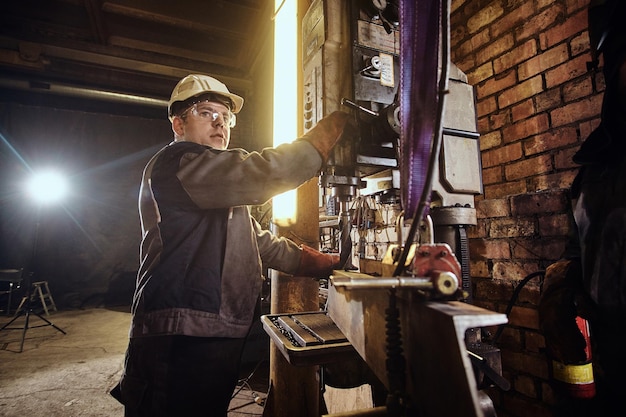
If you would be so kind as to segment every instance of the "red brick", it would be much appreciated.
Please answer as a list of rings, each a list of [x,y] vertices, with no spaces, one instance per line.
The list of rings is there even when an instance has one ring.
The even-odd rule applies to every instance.
[[[546,192],[520,195],[511,197],[511,212],[512,216],[529,216],[537,214],[544,214],[550,212],[563,212],[570,206],[565,192],[560,190]]]
[[[487,45],[491,42],[492,38],[491,39],[489,31],[490,30],[486,29],[474,34],[468,39],[458,45],[455,51],[460,57],[467,56],[474,53],[481,48]]]
[[[478,67],[473,69],[468,73],[466,74],[468,78],[468,83],[472,85],[476,85],[489,78],[493,76],[494,74],[493,70],[493,66],[491,62],[488,62]]]
[[[487,236],[485,222],[483,221],[478,220],[476,225],[469,227],[468,228],[468,236],[470,239],[479,238],[483,238]]]
[[[483,82],[484,83],[476,85],[476,91],[477,99],[481,99],[515,85],[517,81],[516,77],[516,73],[513,71],[506,72],[508,73],[498,75]]]
[[[533,15],[534,9],[532,2],[524,1],[521,6],[509,12],[496,22],[498,23],[491,26],[490,29],[493,36],[496,37],[500,36],[504,33],[511,31],[517,27],[523,25],[529,17]]]
[[[549,88],[563,84],[567,81],[586,74],[587,72],[587,67],[588,57],[584,56],[579,56],[565,62],[554,69],[548,71],[544,74],[546,82],[546,87]]]
[[[604,81],[602,72],[588,73],[585,66],[590,58],[586,14],[589,0],[537,0],[533,2],[521,0],[453,0],[453,60],[467,74],[471,84],[476,86],[484,189],[483,194],[476,197],[478,224],[470,229],[470,270],[476,303],[494,311],[503,311],[510,299],[516,282],[560,256],[567,241],[564,216],[569,204],[567,191],[578,169],[571,159],[581,143],[598,124]],[[514,322],[504,328],[501,347],[505,374],[513,384],[512,392],[501,392],[495,403],[500,415],[512,417],[548,417],[556,399],[547,383],[547,361],[542,352],[546,344],[536,327],[536,307],[539,295],[538,283],[533,282],[524,287],[518,296],[515,315]],[[522,209],[521,195],[529,195],[526,208]],[[509,204],[514,205],[516,212],[509,213]],[[544,199],[533,205],[533,198]],[[510,146],[519,143],[521,148]],[[535,79],[534,83],[523,83]]]
[[[525,348],[532,352],[538,352],[536,353],[542,352],[545,347],[545,338],[541,333],[537,332],[527,331],[525,334]]]
[[[492,60],[496,57],[501,55],[512,48],[516,44],[512,34],[508,34],[500,38],[494,40],[492,39],[490,43],[484,47],[476,51],[476,61],[480,66],[484,63]]]
[[[499,410],[498,415],[510,416],[523,417],[554,417],[554,412],[551,408],[550,405],[535,401],[530,402],[527,397],[519,395],[505,395]],[[547,379],[547,370],[546,375],[545,379]]]
[[[481,135],[480,138],[479,143],[481,150],[490,149],[502,144],[502,139],[500,131],[493,131]]]
[[[474,55],[469,55],[467,56],[466,56],[454,59],[453,61],[464,73],[468,73],[473,68],[477,65],[475,63],[475,59]]]
[[[539,326],[539,322],[537,309],[533,308],[528,308],[516,306],[511,311],[509,315],[509,324],[512,325],[529,328],[533,329],[538,330]]]
[[[586,9],[572,16],[568,16],[566,20],[564,20],[562,24],[558,25],[547,30],[545,32],[541,31],[540,36],[541,47],[545,49],[549,48],[577,34],[586,30],[588,25],[587,18],[587,14]]]
[[[506,110],[498,111],[493,113],[488,116],[489,122],[489,126],[490,130],[496,130],[510,123],[511,114],[510,109],[504,109]]]
[[[554,214],[556,215],[543,216],[538,219],[538,224],[539,232],[541,236],[562,236],[566,235],[570,231],[568,223],[568,214]]]
[[[528,218],[499,218],[491,220],[488,232],[490,238],[509,238],[523,236],[533,236],[536,232],[534,219]]]
[[[568,170],[534,178],[531,179],[528,185],[528,192],[539,191],[543,191],[553,189],[569,189],[576,174],[576,170]]]
[[[545,152],[549,150],[556,149],[569,145],[573,145],[577,143],[578,139],[578,134],[576,129],[572,127],[565,127],[557,129],[553,129],[547,132],[536,135],[525,141],[523,145],[524,155],[530,155]],[[556,165],[557,168],[564,167]]]
[[[474,281],[476,290],[474,294],[476,297],[476,301],[477,305],[483,304],[481,305],[486,308],[484,304],[490,301],[493,302],[507,302],[510,298],[513,291],[509,282],[495,279],[478,279]]]
[[[470,248],[470,257],[477,259],[486,259],[490,260],[495,259],[508,259],[511,257],[511,253],[509,245],[509,239],[482,239],[482,245],[479,245],[476,241]]]
[[[559,88],[554,88],[543,92],[534,97],[536,104],[537,112],[541,112],[547,110],[549,110],[562,105],[561,92]]]
[[[544,32],[545,28],[552,26],[555,22],[564,20],[564,10],[563,5],[557,2],[553,2],[551,6],[540,13],[529,19],[522,25],[516,29],[515,36],[518,41],[522,41],[528,38],[532,38]]]
[[[534,378],[524,375],[520,375],[515,378],[513,386],[513,389],[517,392],[530,398],[538,398],[539,396]]]
[[[568,50],[566,44],[561,44],[534,57],[520,64],[518,71],[519,80],[524,80],[546,71],[547,69],[552,68],[568,60]]]
[[[529,274],[538,270],[538,265],[536,262],[496,261],[493,264],[492,276],[497,279],[505,279],[511,281],[520,281],[525,278]],[[530,323],[523,323],[527,326],[531,326],[531,328],[535,328],[536,324]]]
[[[482,117],[494,112],[497,110],[497,106],[496,101],[494,96],[488,96],[488,97],[477,102],[476,106],[477,116]]]
[[[566,9],[568,14],[573,14],[583,8],[586,13],[587,8],[589,5],[590,1],[588,0],[566,0]]]
[[[485,243],[487,239],[481,238],[472,238],[469,244],[469,249],[470,259],[477,260],[475,261],[482,260],[488,260],[489,258],[485,256],[486,250]]]
[[[568,169],[577,169],[578,165],[572,161],[573,155],[578,151],[579,147],[577,146],[575,147],[571,147],[560,151],[555,154],[554,159],[555,163],[555,167],[557,170]]]
[[[536,8],[537,6],[537,10],[540,10],[550,5],[555,1],[553,0],[538,0],[537,3]]]
[[[575,56],[579,55],[583,53],[589,53],[590,43],[589,35],[587,31],[586,31],[574,37],[570,42],[570,46],[571,56]],[[589,54],[589,60],[591,60],[591,56]]]
[[[591,133],[594,130],[599,126],[600,122],[600,118],[595,118],[597,119],[594,119],[582,122],[579,125],[580,132],[580,136],[583,140],[587,138]],[[598,115],[599,117],[599,112]]]
[[[515,163],[505,166],[505,178],[507,181],[511,180],[515,180],[549,172],[553,170],[551,155],[540,155],[533,158],[527,158]]]
[[[514,48],[500,57],[494,59],[493,64],[494,72],[497,74],[510,69],[536,55],[537,51],[536,40],[531,39]]]
[[[550,114],[553,127],[557,127],[572,123],[589,118],[595,117],[600,113],[602,97],[597,95],[554,109]]]
[[[566,238],[517,238],[511,245],[513,259],[530,259],[542,261],[554,261],[558,259],[562,256],[566,243]]]
[[[535,105],[533,99],[529,99],[516,105],[511,109],[512,121],[515,122],[529,117],[536,113]]]
[[[514,143],[498,148],[486,151],[482,153],[482,167],[490,167],[513,161],[518,160],[523,156],[521,147],[521,143]]]
[[[453,0],[451,1],[450,10],[450,14],[454,14],[460,7],[462,7],[465,2],[469,0]]]
[[[503,129],[503,138],[505,143],[508,143],[516,141],[547,131],[549,127],[549,123],[547,114],[543,113],[530,118],[518,122]]]
[[[495,20],[499,17],[503,15],[504,10],[499,2],[491,2],[485,6],[480,9],[477,13],[470,17],[467,21],[467,26],[469,33],[475,33],[482,29],[486,27]]]
[[[451,45],[456,45],[455,51],[458,52],[460,45],[463,40],[467,35],[467,29],[463,23],[463,22],[458,16],[451,17],[450,24],[451,24],[450,31],[450,39]]]
[[[521,305],[537,307],[538,306],[541,294],[540,281],[541,276],[533,275],[533,278],[521,287],[519,292],[517,296],[517,303]],[[543,268],[539,270],[538,269],[537,273],[543,271]],[[537,274],[534,271],[533,274]]]
[[[497,166],[490,168],[484,168],[482,171],[482,176],[483,184],[485,185],[501,183],[504,179],[503,170],[501,166]]]
[[[484,200],[477,202],[476,206],[477,218],[488,218],[507,217],[511,215],[509,200],[507,199],[491,199],[489,200]]]
[[[486,117],[478,118],[477,121],[477,126],[478,132],[482,134],[484,132],[491,132],[492,130],[490,127],[490,121],[488,116]]]
[[[593,89],[592,80],[589,78],[579,78],[567,83],[563,87],[563,98],[565,103],[571,102],[576,100],[590,95],[593,93]]]
[[[544,355],[534,354],[535,353],[512,352],[503,352],[502,355],[503,366],[508,369],[520,371],[524,373],[538,376],[547,379],[548,377],[548,364]]]
[[[521,333],[518,329],[507,326],[505,326],[501,334],[499,341],[499,346],[505,347],[514,346],[521,346],[522,342],[521,337],[522,339]],[[510,381],[511,376],[507,377]]]
[[[476,261],[470,260],[470,273],[472,277],[481,277],[486,278],[490,277],[490,273],[489,271],[487,262],[483,261]]]
[[[523,193],[528,192],[525,180],[506,183],[496,184],[484,187],[484,193],[485,199],[500,198]]]
[[[533,96],[543,91],[543,84],[541,76],[536,76],[505,90],[498,97],[498,105],[503,108]]]

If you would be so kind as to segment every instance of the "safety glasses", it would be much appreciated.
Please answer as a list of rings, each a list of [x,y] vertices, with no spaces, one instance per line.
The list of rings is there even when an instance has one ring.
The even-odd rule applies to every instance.
[[[207,102],[200,102],[193,105],[180,115],[184,118],[188,114],[192,114],[193,116],[212,123],[218,121],[218,118],[222,120],[225,126],[231,128],[236,125],[236,116],[230,111],[220,111],[216,109]]]

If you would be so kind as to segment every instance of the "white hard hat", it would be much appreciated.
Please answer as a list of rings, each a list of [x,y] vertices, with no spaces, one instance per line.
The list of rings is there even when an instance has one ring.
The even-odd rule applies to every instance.
[[[172,110],[172,105],[177,102],[183,102],[191,98],[200,96],[204,94],[211,93],[226,98],[232,105],[230,109],[232,113],[238,113],[242,108],[244,100],[243,98],[230,92],[224,83],[212,77],[202,74],[190,74],[179,81],[173,90],[168,105],[168,115],[170,119],[173,117]]]

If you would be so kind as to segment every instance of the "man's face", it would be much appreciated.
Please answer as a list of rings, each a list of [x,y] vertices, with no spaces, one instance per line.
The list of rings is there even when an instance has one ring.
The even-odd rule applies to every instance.
[[[228,107],[221,103],[212,101],[204,101],[195,104],[180,115],[175,117],[172,122],[173,129],[177,136],[176,140],[193,142],[222,150],[228,147],[230,139],[231,120],[234,120],[234,116],[230,111]]]

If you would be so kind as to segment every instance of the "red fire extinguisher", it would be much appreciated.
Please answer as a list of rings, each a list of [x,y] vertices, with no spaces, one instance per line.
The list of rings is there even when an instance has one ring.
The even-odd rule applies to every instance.
[[[552,375],[558,386],[561,389],[572,398],[585,399],[593,398],[596,394],[596,390],[593,372],[590,331],[588,321],[581,317],[576,317],[576,323],[583,336],[586,343],[585,352],[585,362],[574,364],[565,364],[552,359]]]

